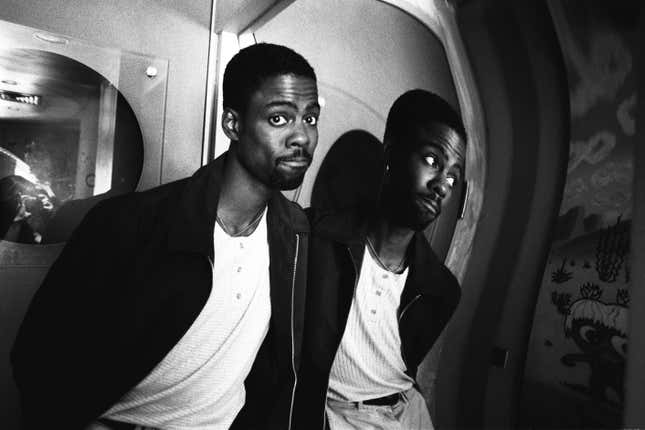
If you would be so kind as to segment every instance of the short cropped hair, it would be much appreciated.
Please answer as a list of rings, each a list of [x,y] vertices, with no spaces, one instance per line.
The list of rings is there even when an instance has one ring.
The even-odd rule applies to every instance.
[[[280,45],[265,43],[259,43],[240,50],[230,61],[226,67],[223,80],[223,106],[244,114],[253,93],[259,89],[265,80],[276,76],[289,74],[309,78],[316,80],[315,72],[305,58],[291,49]]]
[[[429,91],[420,89],[415,89],[406,92],[397,98],[390,109],[387,119],[384,141],[398,147],[411,143],[407,138],[409,130],[424,124],[438,124],[446,126],[455,131],[466,145],[467,140],[464,124],[459,114],[451,105],[438,95]]]

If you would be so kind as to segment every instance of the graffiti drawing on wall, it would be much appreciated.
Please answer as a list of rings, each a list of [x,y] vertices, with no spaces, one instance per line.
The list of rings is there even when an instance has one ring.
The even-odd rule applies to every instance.
[[[629,301],[629,293],[624,289],[618,289],[613,303],[601,301],[603,291],[597,284],[585,283],[580,288],[580,297],[571,303],[571,294],[552,292],[552,301],[559,313],[563,315],[565,337],[572,339],[581,352],[568,353],[561,357],[561,362],[566,366],[575,366],[581,364],[589,365],[589,375],[587,384],[563,381],[563,385],[591,396],[594,400],[621,404],[623,399],[625,359],[627,347],[627,305]]]
[[[631,229],[632,206],[633,151],[636,128],[634,117],[638,101],[634,69],[635,48],[638,44],[637,21],[640,5],[637,1],[611,2],[572,0],[550,1],[550,7],[562,49],[569,80],[571,130],[567,174],[559,216],[538,296],[524,374],[523,411],[528,423],[556,423],[570,428],[612,427],[620,425],[623,402],[625,355],[628,346],[627,325],[629,306],[630,272],[629,240]]]
[[[627,343],[627,323],[629,299],[629,223],[621,220],[619,215],[614,224],[565,243],[552,250],[552,254],[557,254],[557,258],[552,258],[549,283],[550,302],[556,314],[561,318],[560,329],[553,334],[561,337],[557,342],[552,335],[544,345],[554,350],[553,359],[559,358],[560,365],[570,368],[583,367],[585,374],[576,373],[569,376],[566,371],[560,374],[559,384],[563,387],[589,397],[594,403],[601,403],[618,409],[622,407],[624,386],[623,381]]]

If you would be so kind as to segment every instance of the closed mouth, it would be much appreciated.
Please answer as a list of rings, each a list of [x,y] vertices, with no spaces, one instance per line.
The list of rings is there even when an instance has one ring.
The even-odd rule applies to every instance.
[[[296,157],[298,158],[294,158],[282,159],[277,162],[280,164],[282,164],[292,168],[304,168],[308,167],[310,163],[310,159],[305,157]]]
[[[440,211],[440,203],[439,203],[435,200],[425,197],[421,197],[420,200],[422,202],[423,206],[433,213],[433,214],[438,215]]]

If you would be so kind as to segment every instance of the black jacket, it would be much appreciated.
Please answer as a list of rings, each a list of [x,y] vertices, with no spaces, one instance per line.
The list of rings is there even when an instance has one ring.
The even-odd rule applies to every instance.
[[[367,231],[366,218],[357,213],[317,214],[311,211],[311,230],[305,332],[302,363],[296,397],[296,429],[323,429],[325,420],[324,409],[330,371],[344,332],[365,249],[365,240]],[[453,313],[460,299],[461,291],[456,279],[436,256],[422,233],[415,233],[408,250],[409,272],[402,294],[398,312],[399,330],[402,346],[401,355],[407,368],[405,372],[414,379],[418,366],[434,343]]]
[[[14,375],[21,397],[24,424],[26,428],[81,428],[98,417],[149,373],[181,338],[200,312],[210,293],[213,231],[223,167],[224,156],[199,170],[191,177],[140,193],[134,193],[103,201],[90,211],[67,244],[34,297],[19,331],[12,353]],[[267,219],[270,256],[271,317],[269,330],[246,381],[246,403],[233,425],[238,428],[289,428],[292,418],[293,400],[303,329],[308,233],[308,224],[304,211],[277,192],[269,202]]]

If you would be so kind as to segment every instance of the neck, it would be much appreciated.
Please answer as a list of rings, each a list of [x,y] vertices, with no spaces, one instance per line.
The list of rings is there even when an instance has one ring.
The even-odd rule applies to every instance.
[[[241,165],[233,148],[228,153],[224,167],[223,179],[218,204],[217,215],[219,219],[225,223],[227,228],[234,234],[238,233],[248,227],[255,219],[259,212],[263,210],[271,196],[273,191],[254,177]]]
[[[394,223],[388,218],[382,215],[379,215],[371,221],[368,233],[368,238],[382,263],[388,268],[402,267],[402,262],[406,257],[407,248],[414,234],[413,230],[409,228],[399,226]]]

